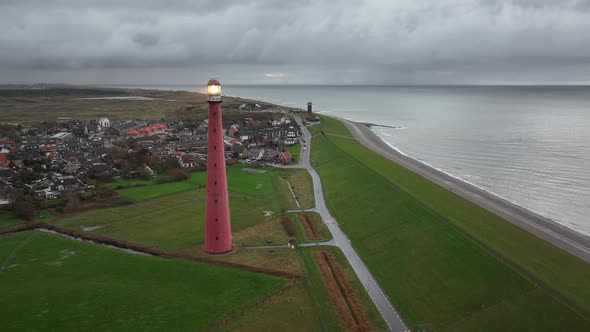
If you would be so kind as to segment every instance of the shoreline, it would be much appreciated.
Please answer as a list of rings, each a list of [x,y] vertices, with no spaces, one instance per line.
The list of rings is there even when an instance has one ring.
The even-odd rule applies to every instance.
[[[373,131],[372,127],[382,127],[398,129],[402,127],[369,124],[351,120],[346,121],[356,122],[367,126],[375,135],[380,140],[398,153],[415,161],[453,178],[486,193],[517,207],[525,210],[529,213],[546,220],[546,221],[557,225],[582,236],[590,239],[590,235],[567,225],[545,216],[526,207],[512,201],[493,191],[491,191],[481,187],[474,183],[460,176],[452,174],[434,166],[411,156],[389,143],[377,133]]]
[[[455,177],[402,153],[385,142],[365,123],[348,120],[331,116],[344,123],[355,139],[364,146],[390,160],[477,205],[484,209],[525,230],[585,261],[590,263],[590,237],[577,232],[572,229],[482,189],[459,178]]]

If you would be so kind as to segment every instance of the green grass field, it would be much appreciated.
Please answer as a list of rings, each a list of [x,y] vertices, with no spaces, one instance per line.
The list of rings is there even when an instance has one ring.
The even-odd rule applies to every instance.
[[[291,155],[295,160],[293,163],[298,163],[299,161],[300,156],[302,147],[300,144],[295,144],[297,145],[287,146],[286,149]]]
[[[431,330],[472,330],[477,325],[478,330],[496,331],[500,327],[511,330],[588,330],[590,325],[588,318],[577,313],[547,290],[507,265],[503,259],[514,262],[528,273],[545,282],[586,311],[590,310],[590,269],[589,265],[393,163],[366,148],[353,139],[343,124],[334,119],[322,117],[323,124],[309,129],[314,133],[312,156],[313,163],[322,178],[328,206],[390,298],[411,326]],[[482,248],[482,243],[501,254],[501,259]],[[467,239],[465,232],[475,237],[478,242]],[[316,135],[322,128],[328,136]]]
[[[202,330],[233,311],[257,300],[277,290],[285,284],[285,280],[257,273],[192,262],[129,254],[124,252],[72,240],[54,235],[36,232],[25,232],[0,236],[0,315],[3,331],[62,331],[85,330],[108,331],[147,331]]]
[[[166,250],[175,250],[200,244],[204,241],[205,197],[205,189],[198,189],[152,199],[127,206],[89,211],[60,221],[58,225],[65,228],[78,229],[85,227],[102,226],[87,233],[96,234],[108,236]],[[272,201],[262,198],[239,194],[230,194],[230,212],[232,219],[232,231],[237,232],[271,218],[264,216],[263,211],[272,210]]]
[[[313,185],[310,174],[304,169],[275,169],[272,174],[272,179],[279,202],[284,209],[288,210],[313,208],[315,204],[313,192]],[[289,188],[289,184],[295,196],[301,206],[297,206],[295,199]]]
[[[291,169],[259,168],[265,171],[264,173],[251,173],[243,171],[244,168],[254,168],[249,165],[234,165],[227,169],[228,186],[229,192],[245,194],[273,201],[273,211],[279,212],[283,206],[286,209],[293,209],[297,208],[284,180],[288,179],[303,207],[313,207],[313,190],[310,176],[305,170]],[[140,186],[118,189],[118,194],[137,202],[143,201],[206,186],[206,172],[193,172],[189,180],[161,184],[157,184],[154,179],[144,180],[132,179],[118,180],[110,186],[127,186],[141,184]]]
[[[161,176],[154,176],[147,179],[143,179],[135,178],[132,179],[128,178],[122,178],[115,180],[109,184],[111,188],[115,189],[118,187],[123,187],[140,186],[156,184],[156,181],[161,178],[165,178],[165,174]]]
[[[24,223],[27,222],[21,218],[20,218],[13,213],[8,211],[0,211],[0,229],[9,227]]]
[[[314,304],[303,283],[301,283],[289,289],[283,294],[262,305],[238,320],[231,323],[227,329],[229,331],[282,331],[286,332],[290,331],[297,332],[304,331],[315,332],[323,331],[322,326],[317,313],[314,308]]]
[[[181,181],[177,182],[172,182],[161,184],[157,184],[133,187],[116,190],[119,194],[132,200],[138,202],[173,194],[194,189],[195,189],[195,185],[189,181]]]
[[[289,237],[285,231],[280,221],[280,217],[272,220],[261,222],[255,226],[249,227],[240,231],[233,231],[233,241],[235,246],[255,246],[277,244],[287,244],[289,240]]]
[[[206,172],[194,172],[189,180],[121,189],[116,192],[136,202],[132,205],[88,211],[59,221],[58,226],[76,229],[101,226],[87,233],[112,237],[166,250],[176,250],[201,244],[204,238],[205,196]],[[273,218],[265,215],[264,211],[273,211],[276,217],[281,211],[281,203],[279,197],[285,196],[285,188],[276,188],[273,183],[273,177],[284,174],[307,180],[298,170],[267,169],[266,173],[247,173],[242,170],[245,166],[237,165],[228,168],[228,185],[230,192],[230,210],[233,232],[237,233],[243,230]],[[312,189],[305,181],[303,185],[297,185],[299,191],[307,190],[301,195],[308,197],[312,194]],[[282,238],[274,236],[275,240]]]

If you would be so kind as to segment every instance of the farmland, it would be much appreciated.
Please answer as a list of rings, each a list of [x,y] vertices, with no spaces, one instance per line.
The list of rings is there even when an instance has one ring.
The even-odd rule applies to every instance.
[[[64,219],[58,222],[59,226],[72,229],[92,228],[88,233],[107,236],[165,250],[175,250],[203,243],[204,237],[205,189],[203,188],[164,196],[126,206],[89,211],[75,216]],[[236,232],[272,218],[264,215],[264,211],[272,209],[273,202],[267,199],[232,193],[230,197],[230,209],[233,231]],[[137,187],[148,192],[158,190],[150,187]],[[163,185],[153,185],[157,188]]]
[[[0,236],[0,261],[6,262],[7,256],[11,257],[10,261],[0,273],[0,302],[3,330],[9,331],[24,330],[107,330],[114,331],[143,330],[196,330],[203,329],[236,309],[279,290],[287,282],[282,279],[257,273],[192,262],[130,254],[112,249],[80,242],[53,235],[33,231]]]

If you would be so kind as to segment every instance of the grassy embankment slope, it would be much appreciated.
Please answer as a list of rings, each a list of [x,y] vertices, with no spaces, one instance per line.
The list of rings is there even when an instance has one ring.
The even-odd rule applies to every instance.
[[[322,179],[328,206],[394,304],[412,327],[440,330],[589,330],[590,324],[587,316],[590,309],[590,265],[562,251],[490,213],[367,149],[354,139],[343,124],[337,120],[323,117],[323,124],[309,129],[314,133],[312,160]],[[322,128],[328,136],[317,135]]]
[[[286,280],[257,273],[192,262],[130,254],[112,249],[84,243],[54,235],[31,231],[0,236],[0,262],[7,263],[0,265],[0,314],[3,331],[32,330],[107,330],[111,331],[148,330],[202,330],[230,312],[270,294],[283,286]]]

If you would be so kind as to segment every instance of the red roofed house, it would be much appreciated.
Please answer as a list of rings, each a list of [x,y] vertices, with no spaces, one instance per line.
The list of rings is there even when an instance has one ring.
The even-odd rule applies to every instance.
[[[15,168],[15,164],[10,160],[9,160],[7,155],[5,154],[0,154],[0,167],[11,168]]]
[[[201,160],[199,156],[192,154],[184,154],[179,157],[179,165],[183,168],[192,168],[197,167],[200,163],[201,165]]]
[[[126,135],[131,136],[135,136],[139,135],[139,132],[135,130],[130,130],[126,132]]]
[[[290,164],[292,161],[292,157],[288,150],[287,152],[286,150],[282,152],[279,157],[280,162],[284,164]]]
[[[49,152],[54,150],[54,147],[49,145],[43,145],[45,146],[41,146],[40,149],[41,152]]]

